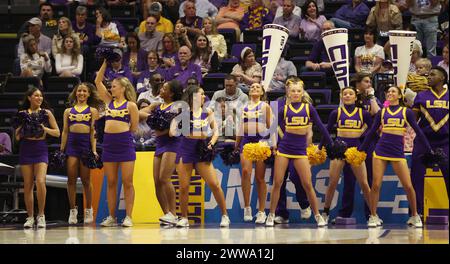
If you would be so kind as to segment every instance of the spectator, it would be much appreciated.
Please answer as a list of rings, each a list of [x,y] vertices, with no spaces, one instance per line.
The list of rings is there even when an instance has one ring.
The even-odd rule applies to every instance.
[[[47,52],[43,51],[38,51],[37,44],[34,36],[26,33],[25,32],[22,38],[24,49],[24,53],[20,57],[20,61],[21,77],[37,77],[41,79],[45,72],[50,73],[52,69],[51,61]]]
[[[245,13],[240,23],[240,31],[249,30],[262,30],[264,25],[272,23],[273,19],[273,15],[268,8],[264,7],[262,0],[252,0],[252,4]]]
[[[208,39],[213,50],[217,53],[219,61],[221,61],[225,58],[227,57],[227,45],[225,39],[223,35],[218,33],[215,19],[210,17],[206,17],[203,21],[203,27],[202,31],[204,32]]]
[[[118,55],[118,59],[114,61],[109,62],[105,72],[104,78],[106,82],[111,82],[116,78],[120,77],[124,77],[128,78],[131,83],[134,83],[134,79],[132,74],[129,68],[125,66],[123,66],[122,59],[123,54],[121,50],[117,48],[113,51]]]
[[[321,13],[325,11],[325,9],[324,0],[317,0],[316,3],[318,8],[318,12]],[[304,5],[307,0],[294,0],[296,1],[296,5],[300,7]]]
[[[161,14],[163,10],[161,3],[157,2],[154,2],[149,6],[148,11],[148,15],[154,15],[157,21],[155,31],[163,33],[163,34],[173,32],[174,28],[173,23],[169,20],[161,15]],[[146,30],[146,19],[140,23],[139,28],[139,33],[144,33]]]
[[[147,100],[151,103],[159,102],[163,102],[162,98],[159,95],[160,89],[163,84],[165,81],[163,76],[161,73],[155,72],[149,79],[149,83],[145,87],[146,90],[140,89],[138,90],[142,90],[144,91],[139,94],[138,100],[142,99],[146,99]]]
[[[126,37],[126,43],[129,50],[123,54],[123,62],[124,66],[128,66],[133,75],[136,80],[141,73],[141,72],[148,68],[147,61],[147,52],[143,49],[142,49],[140,45],[140,41],[138,35],[134,32],[129,32]]]
[[[262,68],[260,64],[255,60],[255,55],[252,49],[246,46],[241,52],[239,63],[234,66],[232,70],[231,74],[237,77],[238,83],[238,87],[245,93],[247,93],[251,84],[260,82],[262,77]]]
[[[195,40],[193,49],[192,62],[200,66],[201,68],[202,76],[205,77],[208,73],[213,72],[217,72],[219,68],[219,62],[217,53],[212,48],[207,37],[203,34],[199,34]]]
[[[236,40],[239,41],[240,35],[240,23],[244,16],[245,10],[240,4],[240,0],[229,0],[228,5],[220,8],[218,14],[215,19],[216,19],[218,29],[234,29],[236,33]]]
[[[163,50],[161,58],[162,58],[162,63],[163,63],[162,67],[169,68],[175,65],[175,63],[178,59],[178,54],[179,44],[175,37],[175,33],[165,33],[163,37]]]
[[[41,21],[41,33],[52,39],[54,35],[55,34],[57,33],[58,25],[57,21],[53,18],[54,14],[53,7],[51,4],[47,3],[41,3],[40,6],[40,11],[39,18]],[[26,31],[26,24],[24,24],[19,31],[19,35]]]
[[[293,62],[283,59],[286,57],[286,53],[290,46],[286,45],[283,51],[283,53],[279,60],[277,65],[272,79],[267,90],[269,92],[271,91],[276,92],[280,92],[285,91],[285,83],[288,77],[291,76],[297,76],[297,70]]]
[[[76,43],[77,41],[77,46],[81,46],[79,44],[79,40],[78,35],[73,32],[72,25],[70,21],[67,17],[61,17],[58,21],[58,29],[57,33],[53,36],[52,43],[52,52],[53,56],[61,52],[63,44],[63,39],[67,36],[71,36]]]
[[[66,35],[63,39],[63,44],[60,52],[56,54],[55,59],[55,63],[56,73],[61,77],[78,77],[81,75],[83,68],[83,56],[80,51],[80,47],[74,36],[76,35],[74,34],[70,35]]]
[[[370,11],[369,15],[366,21],[366,25],[374,29],[378,32],[378,45],[384,45],[388,38],[387,34],[389,30],[402,30],[402,15],[400,11],[396,5],[390,3],[389,0],[378,0],[375,5]]]
[[[317,3],[313,0],[307,0],[302,7],[302,18],[300,22],[300,38],[309,41],[319,41],[321,38],[321,29],[323,24],[326,20],[325,16],[319,15],[318,10]]]
[[[33,18],[32,18],[27,22],[28,26],[28,34],[31,34],[37,42],[38,44],[38,51],[47,52],[45,53],[50,54],[52,50],[52,41],[50,38],[43,34],[41,32],[42,21],[39,18],[35,17]],[[19,40],[18,51],[18,57],[20,58],[21,56],[24,52],[23,40]]]
[[[138,127],[135,133],[133,133],[133,140],[134,144],[141,147],[150,146],[155,146],[156,142],[156,136],[155,131],[150,128],[147,123],[146,120],[141,120],[138,125]],[[151,104],[151,102],[146,99],[139,99],[137,102],[137,106],[139,110],[143,109]]]
[[[218,127],[217,128],[219,132],[219,136],[218,141],[219,143],[224,142],[235,142],[236,138],[237,116],[237,112],[235,108],[230,107],[226,98],[222,97],[218,97],[214,102],[214,104],[210,104],[214,109],[214,115],[216,123]]]
[[[393,0],[393,4],[395,4],[399,9],[402,13],[403,13],[408,10],[408,7],[407,0]]]
[[[364,37],[365,45],[356,48],[355,53],[355,68],[356,72],[365,72],[373,74],[377,73],[379,71],[382,62],[385,58],[384,50],[382,46],[376,44],[377,32],[370,28],[365,29]]]
[[[413,47],[411,59],[409,70],[409,73],[416,73],[416,61],[420,59],[421,58],[423,54],[423,50],[421,45],[418,45],[421,43],[419,42],[414,41],[413,43]]]
[[[206,0],[187,0],[182,3],[181,4],[179,8],[179,16],[181,17],[185,16],[185,10],[184,8],[187,2],[191,2],[194,3],[196,10],[196,15],[202,18],[209,17],[214,17],[217,15],[218,11],[217,7],[213,5],[210,1]]]
[[[329,61],[329,58],[322,39],[315,43],[309,56],[305,64],[305,68],[302,69],[303,72],[305,69],[315,71],[323,71],[331,75],[334,75],[332,65]],[[328,20],[323,23],[322,28],[322,32],[335,28],[334,23]]]
[[[427,57],[436,56],[437,33],[438,25],[439,27],[438,19],[441,9],[441,5],[439,0],[419,1],[421,0],[407,0],[409,10],[412,15],[411,19],[411,23],[415,26],[417,33],[417,38],[426,48],[427,53]]]
[[[195,77],[200,85],[202,84],[202,80],[201,67],[191,62],[192,53],[190,49],[185,46],[181,46],[178,52],[178,56],[179,62],[172,67],[167,70],[166,81],[170,81],[174,79],[178,80],[183,86],[185,89],[187,86],[187,81],[191,76]]]
[[[275,15],[274,24],[276,19],[284,16],[286,17],[288,17],[291,15],[287,14],[285,15],[285,3],[288,2],[290,3],[289,6],[292,6],[292,11],[290,11],[290,14],[292,14],[301,18],[301,9],[300,7],[296,5],[296,1],[293,0],[289,1],[282,1],[282,3],[278,6],[276,10]],[[298,33],[297,36],[295,37],[298,37]]]
[[[107,10],[102,7],[100,7],[95,10],[96,20],[96,33],[97,37],[101,38],[100,45],[105,46],[117,47],[122,48],[126,47],[125,41],[125,37],[126,33],[117,22],[113,22],[111,16]]]
[[[333,21],[337,28],[344,28],[351,29],[353,28],[362,29],[365,27],[365,23],[369,14],[369,9],[365,3],[361,0],[351,0],[351,3],[341,6],[336,12],[331,20]]]
[[[179,21],[178,21],[175,26],[174,33],[175,34],[175,38],[180,46],[186,46],[190,49],[192,49],[192,45],[187,33],[186,27]]]
[[[442,56],[443,56],[443,60],[439,62],[437,66],[439,66],[443,68],[447,73],[447,77],[449,76],[449,45],[448,43],[444,46]],[[447,78],[447,83],[449,81]]]
[[[78,6],[76,9],[76,13],[75,20],[72,24],[74,33],[77,33],[80,41],[80,46],[83,47],[84,55],[89,50],[88,48],[93,45],[98,43],[101,40],[95,35],[96,27],[92,24],[87,22],[87,8],[84,6]]]
[[[211,98],[210,108],[214,107],[216,102],[218,98],[223,98],[227,101],[227,105],[232,109],[236,109],[238,113],[245,106],[248,101],[248,95],[244,93],[241,89],[237,87],[238,83],[237,78],[232,75],[226,75],[224,82],[224,89],[217,91],[213,94],[212,100]]]
[[[192,42],[195,39],[196,35],[201,33],[201,29],[203,26],[203,18],[196,15],[196,7],[194,3],[190,1],[185,1],[184,4],[184,10],[185,16],[181,17],[179,21],[183,24],[185,28],[190,41]]]
[[[146,19],[146,32],[142,33],[139,33],[139,38],[141,43],[141,47],[146,51],[155,50],[160,54],[162,53],[162,43],[163,33],[155,31],[157,20],[155,16],[151,15]]]
[[[384,60],[381,65],[379,73],[394,74],[394,70],[392,62],[389,60]],[[377,88],[378,90],[378,87]]]
[[[298,8],[300,11],[300,7],[295,6],[294,0],[284,0],[282,8],[282,15],[280,16],[275,18],[273,22],[275,24],[281,25],[289,29],[289,38],[292,39],[298,39],[299,37],[300,30],[299,28],[301,19],[299,15],[294,14],[294,8]]]
[[[148,68],[143,71],[142,72],[138,79],[136,87],[138,92],[139,93],[143,91],[146,91],[151,89],[151,79],[154,74],[159,74],[163,77],[165,71],[160,67],[159,62],[159,56],[157,52],[155,51],[150,51],[147,55],[147,60]]]
[[[11,139],[9,135],[7,133],[1,132],[0,135],[0,155],[4,155],[11,154],[12,152],[11,143]]]

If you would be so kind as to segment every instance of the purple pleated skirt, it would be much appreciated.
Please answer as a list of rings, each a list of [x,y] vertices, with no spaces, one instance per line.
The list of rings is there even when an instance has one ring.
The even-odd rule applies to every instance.
[[[183,136],[180,140],[178,147],[176,161],[176,163],[179,163],[181,158],[183,163],[195,163],[200,162],[200,159],[198,151],[198,144],[200,143],[201,139],[193,139],[187,138]]]
[[[133,142],[133,138],[131,132],[127,131],[122,133],[104,133],[104,136],[102,146],[103,149],[102,154],[102,158],[103,162],[118,162],[135,161],[136,159],[135,147]]]
[[[81,158],[82,154],[90,150],[91,149],[90,138],[90,133],[75,133],[69,132],[66,147],[66,152],[67,156],[78,157],[76,158]]]
[[[48,164],[48,148],[46,140],[33,140],[23,139],[20,141],[19,152],[19,165],[26,165],[44,162]]]
[[[170,137],[167,135],[164,135],[156,137],[156,145],[155,156],[157,156],[161,155],[166,152],[172,152],[176,153],[178,148],[179,138],[177,137]]]
[[[289,158],[295,158],[293,159],[302,158],[307,158],[307,154],[306,149],[307,146],[306,141],[306,135],[299,135],[291,133],[285,132],[283,137],[278,144],[278,155],[283,156]]]
[[[374,152],[375,157],[384,160],[394,161],[405,160],[404,147],[403,136],[396,135],[385,133],[384,132],[376,145]]]

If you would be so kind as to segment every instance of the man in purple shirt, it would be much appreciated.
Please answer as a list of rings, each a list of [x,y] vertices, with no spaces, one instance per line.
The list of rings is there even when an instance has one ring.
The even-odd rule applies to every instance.
[[[202,84],[202,78],[201,69],[199,65],[195,64],[190,61],[192,55],[190,49],[186,46],[181,46],[178,52],[179,63],[172,67],[168,69],[165,77],[166,81],[170,81],[174,79],[179,80],[183,87],[187,87],[187,82],[190,77],[195,77],[200,85]]]
[[[316,42],[315,43],[302,71],[323,71],[332,75],[334,75],[332,65],[329,61],[329,58],[322,39]],[[335,28],[332,21],[327,20],[323,23],[322,28],[322,32]]]
[[[331,19],[335,24],[336,28],[345,28],[349,29],[354,28],[360,29],[364,28],[366,21],[370,11],[366,4],[361,1],[363,0],[351,0],[351,3],[344,5],[339,8]]]
[[[78,6],[76,9],[76,14],[75,21],[72,22],[72,26],[74,31],[78,34],[80,41],[80,45],[81,43],[83,47],[83,51],[88,50],[89,46],[97,44],[101,39],[97,36],[96,36],[95,32],[96,30],[95,25],[92,24],[87,22],[87,8],[84,6]]]

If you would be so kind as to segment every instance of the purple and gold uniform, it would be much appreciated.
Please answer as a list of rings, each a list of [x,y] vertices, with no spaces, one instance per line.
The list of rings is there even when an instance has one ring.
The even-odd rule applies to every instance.
[[[411,126],[417,134],[420,139],[426,146],[426,151],[431,151],[431,148],[423,133],[420,129],[415,121],[415,117],[411,109],[397,105],[384,108],[375,116],[373,124],[362,145],[357,149],[366,151],[368,142],[369,143],[381,124],[382,135],[377,143],[373,155],[378,159],[390,161],[399,161],[404,160],[406,161],[404,153],[404,143],[403,138],[407,125]]]
[[[67,145],[65,153],[69,156],[78,157],[76,158],[81,158],[82,154],[87,151],[91,149],[90,138],[90,133],[74,133],[69,131],[67,141]],[[83,109],[78,110],[76,106],[72,107],[70,110],[68,118],[68,123],[69,127],[75,124],[81,124],[86,126],[91,127],[91,123],[92,117],[91,109],[89,105],[86,105]]]
[[[136,156],[135,149],[132,136],[130,131],[119,133],[104,133],[102,158],[103,162],[119,162],[132,161],[136,160]],[[129,111],[127,107],[128,105],[128,101],[124,101],[123,103],[119,104],[115,101],[111,101],[107,106],[105,116],[105,122],[108,122],[108,120],[114,120],[124,122],[129,124],[131,120]]]
[[[296,102],[284,106],[279,112],[279,120],[284,120],[285,132],[283,137],[278,144],[277,154],[284,157],[296,159],[303,158],[307,158],[306,147],[307,149],[307,140],[306,135],[300,135],[287,132],[287,130],[298,129],[307,129],[311,125],[311,121],[319,127],[323,137],[325,137],[326,144],[331,143],[331,139],[328,132],[322,123],[314,107],[306,103]]]
[[[253,122],[257,122],[259,127],[261,124],[264,128],[266,125],[266,113],[262,106],[264,105],[261,100],[258,104],[254,105],[251,108],[248,104],[243,110],[242,115],[242,120],[243,124]],[[243,138],[240,143],[240,152],[242,155],[243,149],[245,144],[250,143],[256,143],[260,141],[261,139],[265,138],[265,135],[261,135],[255,131],[256,134],[254,134],[244,133]]]
[[[179,141],[178,137],[171,137],[167,134],[163,134],[165,135],[157,136],[156,139],[156,145],[155,156],[157,156],[161,155],[166,152],[172,152],[176,153],[177,151]],[[173,102],[164,107],[163,108],[162,104],[158,106],[159,110],[166,112],[169,112],[173,111]]]
[[[176,163],[180,163],[179,162],[181,158],[184,164],[189,163],[194,163],[201,162],[199,158],[198,151],[198,144],[203,141],[208,139],[197,139],[191,138],[184,136],[182,136],[179,143],[177,155],[176,159]],[[200,133],[203,135],[207,133],[208,128],[210,125],[208,118],[208,112],[202,111],[198,116],[192,112],[189,114],[191,115],[190,120],[190,127],[191,135],[194,135]]]
[[[448,157],[449,153],[449,126],[448,122],[449,116],[449,94],[448,89],[445,89],[441,95],[436,94],[433,90],[429,90],[421,92],[416,96],[413,106],[413,110],[419,114],[420,118],[418,125],[425,135],[433,149],[438,148],[442,148]],[[422,142],[416,138],[414,142],[414,147],[412,155],[412,161],[411,172],[413,184],[416,192],[417,200],[418,213],[423,215],[424,189],[424,177],[426,169],[422,162],[420,162],[420,156],[426,152],[426,149]],[[444,177],[447,190],[447,194],[449,194],[449,168],[447,163],[445,166],[441,166],[440,169]]]
[[[44,162],[48,164],[48,148],[46,140],[47,139],[35,140],[25,138],[21,138],[19,146],[19,165],[26,165]],[[43,121],[44,126],[48,126],[49,121],[48,120],[48,116],[43,114],[47,110],[41,109],[38,115],[42,115],[47,117],[47,119]],[[28,110],[24,111],[29,115],[31,114]]]

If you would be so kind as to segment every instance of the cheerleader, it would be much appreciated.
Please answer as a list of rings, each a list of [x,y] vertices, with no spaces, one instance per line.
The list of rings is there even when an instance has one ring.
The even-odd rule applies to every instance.
[[[367,128],[371,126],[372,119],[369,113],[361,108],[354,106],[357,98],[356,90],[352,87],[347,87],[341,90],[341,97],[343,105],[329,115],[327,130],[331,133],[331,129],[335,126],[337,127],[337,139],[344,141],[347,145],[347,147],[358,147],[360,144],[360,138]],[[330,161],[330,179],[325,198],[324,210],[322,215],[325,221],[328,222],[330,206],[338,183],[340,174],[343,169],[345,164],[344,160],[335,159]],[[370,188],[368,184],[366,167],[364,162],[359,166],[350,166],[359,184],[364,196],[366,202],[370,207],[369,193],[370,195]]]
[[[448,76],[446,71],[440,67],[433,67],[428,77],[428,82],[432,90],[421,91],[414,100],[413,110],[419,120],[418,125],[425,135],[433,149],[441,147],[448,158],[449,152],[449,127],[448,123],[449,113],[449,93],[446,84]],[[423,214],[424,188],[424,176],[426,172],[426,168],[420,160],[420,156],[427,150],[420,140],[416,137],[414,143],[414,148],[412,154],[412,163],[411,172],[413,184],[417,198],[417,209],[419,214]],[[448,163],[440,164],[440,169],[444,177],[447,191],[447,195],[449,195],[449,170]]]
[[[275,210],[278,202],[280,190],[287,167],[290,159],[293,159],[294,166],[299,174],[301,182],[306,193],[318,226],[323,227],[326,223],[320,214],[318,208],[318,204],[314,189],[312,185],[311,176],[311,167],[307,156],[306,149],[307,134],[309,126],[311,126],[311,121],[318,126],[322,134],[326,139],[326,144],[331,143],[331,139],[326,129],[322,123],[314,107],[309,104],[304,94],[304,86],[302,80],[292,84],[289,89],[289,95],[290,103],[279,110],[278,116],[278,120],[284,120],[285,128],[285,132],[283,137],[278,144],[275,161],[275,171],[270,204],[270,212],[266,221],[266,226],[274,226]]]
[[[176,215],[176,198],[175,189],[172,183],[171,178],[175,170],[176,153],[178,146],[178,137],[171,137],[169,134],[169,128],[165,130],[155,130],[156,136],[156,149],[153,164],[153,172],[156,194],[158,201],[164,214],[159,220],[163,224],[175,224],[179,221]],[[154,103],[140,111],[140,115],[147,117],[155,110],[160,110],[164,112],[177,112],[174,103],[181,99],[183,88],[179,82],[175,80],[164,84],[160,90],[159,96],[165,101],[162,103]]]
[[[80,176],[83,186],[86,202],[86,208],[84,212],[84,223],[89,224],[93,222],[92,195],[92,186],[90,182],[90,169],[81,162],[82,155],[92,151],[95,156],[98,157],[96,150],[96,143],[94,123],[98,118],[99,113],[98,109],[103,107],[103,103],[98,97],[95,86],[90,83],[81,83],[75,87],[69,96],[69,101],[73,107],[65,109],[63,120],[63,130],[61,140],[60,150],[66,153],[67,157],[67,176],[68,174],[67,189],[70,209],[70,213],[68,221],[69,224],[77,224],[77,220],[78,210],[76,206],[76,184],[78,176]]]
[[[389,106],[382,109],[375,117],[371,128],[368,132],[364,141],[358,148],[359,151],[366,151],[368,145],[373,139],[380,125],[382,134],[376,145],[373,155],[373,178],[370,195],[370,209],[371,213],[368,223],[368,227],[375,227],[381,224],[378,216],[376,212],[383,176],[388,162],[390,162],[402,185],[407,195],[412,215],[406,223],[415,227],[423,227],[422,222],[416,208],[416,194],[412,185],[408,167],[404,153],[404,145],[403,138],[407,125],[411,126],[417,134],[417,135],[423,143],[427,152],[431,152],[431,147],[416,122],[413,111],[401,105],[403,97],[401,90],[397,87],[390,87],[386,94]]]
[[[114,79],[111,84],[111,93],[109,93],[103,83],[104,76],[107,65],[105,59],[95,79],[95,83],[100,97],[106,105],[105,122],[105,126],[102,147],[102,158],[107,179],[108,185],[107,192],[109,215],[101,224],[101,226],[108,227],[116,225],[115,209],[117,205],[117,195],[118,171],[120,166],[125,199],[126,215],[121,226],[128,227],[133,226],[132,218],[132,213],[134,201],[133,173],[136,156],[132,135],[137,130],[139,119],[139,112],[135,102],[136,98],[135,90],[129,79],[125,77],[119,77]]]
[[[198,151],[202,149],[202,145],[207,146],[210,151],[216,143],[219,136],[213,112],[209,110],[207,112],[203,111],[205,97],[203,89],[198,86],[189,86],[184,94],[184,100],[188,103],[190,110],[182,112],[183,117],[191,116],[188,119],[190,124],[189,133],[182,131],[184,135],[180,139],[176,162],[178,165],[177,169],[179,177],[180,187],[180,196],[181,218],[177,223],[177,227],[189,227],[188,214],[189,184],[194,166],[199,175],[205,180],[212,192],[220,208],[222,215],[220,227],[228,227],[230,223],[227,213],[225,200],[223,191],[217,178],[216,172],[211,161],[202,161]],[[172,122],[170,133],[174,137],[177,133],[177,122]],[[208,139],[207,131],[210,127],[213,132],[211,139]]]
[[[38,228],[45,228],[46,224],[44,212],[45,211],[46,191],[46,178],[48,163],[48,149],[46,139],[47,134],[54,137],[60,137],[60,132],[56,120],[43,97],[42,92],[37,88],[31,88],[25,94],[22,108],[24,109],[18,113],[19,117],[22,121],[20,125],[15,130],[15,134],[16,140],[20,142],[19,151],[19,162],[24,181],[24,198],[28,216],[23,228],[32,228],[35,222],[34,217],[34,199],[33,190],[35,177],[36,179],[36,185],[38,206],[37,225]]]
[[[265,95],[265,92],[261,84],[257,83],[253,83],[250,87],[249,94],[250,100],[247,106],[244,107],[241,117],[242,121],[237,134],[235,148],[240,150],[241,155],[242,177],[241,182],[244,199],[244,222],[250,222],[253,220],[252,211],[250,204],[251,178],[253,167],[253,162],[244,158],[243,152],[244,146],[249,143],[256,143],[263,139],[271,125],[272,119],[272,112],[270,106],[261,100]],[[258,195],[258,203],[259,207],[255,222],[257,224],[264,224],[266,219],[265,207],[267,192],[267,188],[265,180],[265,174],[266,166],[264,161],[255,161],[255,177]]]

